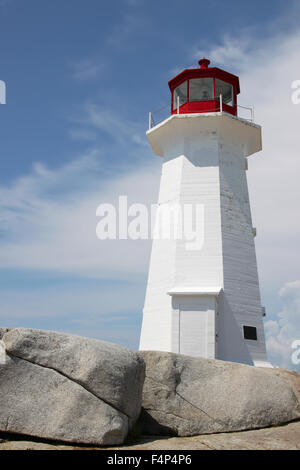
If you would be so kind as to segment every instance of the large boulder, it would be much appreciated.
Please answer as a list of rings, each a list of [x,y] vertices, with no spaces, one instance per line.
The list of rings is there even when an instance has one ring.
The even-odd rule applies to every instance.
[[[183,436],[221,432],[227,432],[259,428],[278,425],[295,420],[300,418],[300,405],[291,385],[275,372],[241,364],[191,357],[172,353],[148,351],[144,351],[139,353],[146,363],[146,376],[143,393],[142,411],[140,421],[144,434],[163,434]]]
[[[138,417],[140,412],[145,369],[143,359],[133,352],[125,348],[105,342],[57,332],[18,328],[4,331],[1,342],[6,351],[6,361],[0,361],[0,431],[19,433],[49,439],[62,440],[72,442],[103,445],[121,444],[125,440],[128,430]]]
[[[123,443],[128,431],[128,418],[87,391],[79,385],[53,370],[41,367],[24,360],[13,357],[8,357],[6,364],[0,366],[0,430],[4,432],[24,434],[41,438],[66,441],[80,443],[106,445]]]
[[[295,371],[278,368],[271,369],[267,368],[266,371],[273,375],[275,375],[279,377],[285,381],[290,385],[299,401],[300,403],[300,374]]]

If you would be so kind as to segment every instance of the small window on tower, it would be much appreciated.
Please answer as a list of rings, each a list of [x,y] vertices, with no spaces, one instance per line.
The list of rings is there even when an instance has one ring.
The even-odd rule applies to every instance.
[[[176,110],[177,108],[178,98],[179,96],[179,107],[187,102],[187,83],[186,81],[183,83],[174,90],[173,99],[173,110]]]
[[[244,338],[244,339],[251,340],[257,340],[257,329],[256,327],[248,326],[243,326]]]
[[[197,79],[191,79],[189,82],[189,101],[203,101],[212,100],[213,98],[213,78],[201,78]]]

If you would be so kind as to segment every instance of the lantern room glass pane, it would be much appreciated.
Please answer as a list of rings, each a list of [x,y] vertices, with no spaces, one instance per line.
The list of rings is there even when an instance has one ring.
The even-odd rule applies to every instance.
[[[213,78],[200,78],[198,79],[193,79],[189,80],[189,101],[202,101],[213,100]]]
[[[220,98],[220,94],[222,94],[222,102],[231,106],[233,106],[233,86],[230,84],[221,80],[217,79],[215,81],[215,95],[217,100],[221,99]]]
[[[175,88],[173,96],[173,110],[176,110],[177,108],[177,100],[179,96],[179,104],[180,106],[186,103],[187,101],[187,83],[186,81],[180,85],[176,88]]]

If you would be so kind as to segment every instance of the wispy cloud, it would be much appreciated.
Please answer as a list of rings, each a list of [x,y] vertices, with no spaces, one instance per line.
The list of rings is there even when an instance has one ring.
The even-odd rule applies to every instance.
[[[126,11],[120,18],[112,28],[110,34],[107,36],[106,41],[107,47],[111,48],[115,51],[123,48],[126,43],[128,48],[128,41],[132,39],[136,35],[137,31],[143,31],[147,23],[146,19],[140,15],[137,9],[131,9],[130,11]]]
[[[70,64],[72,71],[72,75],[74,79],[81,82],[85,82],[89,80],[98,78],[106,71],[108,66],[107,61],[102,58],[96,57],[89,57],[91,58],[86,58]]]
[[[106,107],[102,108],[98,105],[88,103],[85,107],[85,119],[88,124],[104,132],[112,137],[114,141],[119,142],[120,144],[128,146],[128,144],[132,147],[133,143],[143,147],[149,148],[149,146],[144,135],[145,123],[141,127],[141,123],[130,122],[129,120],[116,115],[116,114]]]
[[[240,70],[246,66],[248,61],[247,53],[250,49],[251,44],[253,47],[253,42],[249,36],[244,35],[238,38],[225,34],[223,38],[220,43],[206,49],[204,47],[196,48],[193,53],[194,59],[198,59],[205,56],[209,56],[213,60],[213,64],[217,64],[220,66],[228,67],[229,63],[231,68],[237,68]]]
[[[118,204],[119,195],[127,194],[129,203],[142,202],[149,206],[157,201],[160,167],[160,159],[151,158],[147,164],[143,158],[138,162],[134,155],[130,164],[130,151],[135,152],[144,148],[143,141],[137,143],[136,139],[141,138],[135,126],[127,125],[111,113],[106,120],[97,108],[91,107],[85,115],[86,129],[90,132],[96,130],[100,136],[91,151],[53,170],[41,163],[36,163],[29,174],[21,176],[9,185],[0,187],[0,218],[1,222],[0,241],[0,276],[6,278],[6,273],[10,273],[9,287],[2,287],[0,299],[0,321],[2,325],[58,329],[119,343],[133,348],[137,347],[142,306],[151,245],[150,241],[116,240],[99,240],[96,236],[96,226],[99,220],[96,216],[96,208],[102,203]],[[106,162],[105,145],[101,147],[101,133],[107,133],[113,141],[116,134],[110,130],[111,125],[120,136],[117,140],[120,162]],[[30,287],[19,289],[13,282],[17,272],[27,273],[32,279]]]
[[[79,60],[71,62],[70,66],[72,70],[72,77],[79,82],[86,82],[97,78],[98,79],[108,71],[113,56],[120,53],[124,47],[129,47],[132,43],[136,49],[137,44],[136,42],[137,32],[143,32],[150,31],[150,25],[147,18],[142,14],[141,9],[137,8],[144,4],[144,0],[126,0],[125,5],[127,8],[120,10],[119,14],[116,14],[107,34],[100,53],[99,50],[92,56],[84,57]]]
[[[134,155],[138,158],[142,151],[149,157],[150,151],[145,135],[146,120],[138,122],[134,122],[124,116],[113,111],[107,105],[103,106],[87,101],[78,112],[69,119],[73,127],[69,131],[70,137],[74,140],[81,140],[96,141],[96,144],[103,150],[119,152],[121,151],[129,153],[130,159],[123,160],[128,170],[135,160]],[[108,143],[104,142],[108,137]]]
[[[300,280],[292,282],[286,283],[282,289],[280,289],[279,294],[283,303],[283,307],[276,320],[270,320],[265,323],[267,346],[270,360],[277,366],[294,369],[300,371],[300,365],[293,364],[291,360],[294,350],[292,347],[293,342],[296,340],[300,341]]]
[[[102,163],[98,153],[94,152],[54,171],[40,164],[35,165],[31,174],[18,179],[9,187],[0,188],[2,231],[0,242],[0,263],[3,268],[13,268],[51,270],[80,273],[89,277],[104,278],[126,278],[133,277],[146,270],[150,247],[148,242],[137,243],[131,240],[113,241],[101,241],[96,238],[96,227],[97,223],[96,210],[100,203],[114,203],[117,207],[119,194],[126,194],[131,202],[153,203],[156,196],[159,177],[159,165],[153,164],[143,166],[128,173],[108,176],[102,170]]]
[[[69,130],[69,136],[70,136],[72,140],[78,140],[91,141],[95,141],[97,138],[97,134],[89,129],[81,128],[74,128]]]

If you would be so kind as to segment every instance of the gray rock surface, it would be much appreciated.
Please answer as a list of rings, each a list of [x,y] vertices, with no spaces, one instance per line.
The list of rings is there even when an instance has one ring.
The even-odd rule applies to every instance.
[[[0,340],[1,340],[4,334],[10,330],[7,328],[0,327]]]
[[[300,374],[294,371],[278,368],[271,369],[267,368],[269,369],[263,369],[265,370],[271,374],[276,376],[279,377],[290,385],[299,401],[300,403]]]
[[[111,343],[58,332],[19,328],[11,329],[2,336],[5,344],[7,353],[41,366],[53,369],[81,385],[94,395],[125,414],[134,422],[140,414],[145,368],[144,363],[137,353]]]
[[[100,400],[76,383],[52,370],[35,365],[21,359],[8,357],[6,364],[0,366],[0,428],[2,432],[18,433],[47,439],[103,445],[122,443],[127,435],[128,427],[128,418],[110,406]]]
[[[114,445],[123,443],[132,424],[138,417],[140,410],[145,364],[137,354],[126,349],[112,344],[71,335],[47,331],[20,329],[10,329],[2,335],[1,346],[5,347],[5,358],[0,361],[0,431],[27,435],[47,439],[98,445]]]
[[[300,409],[299,402],[290,384],[282,378],[276,374],[276,370],[266,370],[245,365],[214,360],[190,357],[171,353],[145,351],[140,353],[146,363],[146,377],[143,393],[143,408],[139,422],[145,434],[161,434],[184,436],[189,436],[219,432],[228,432],[274,426],[295,420],[300,418]]]
[[[164,451],[173,450],[238,450],[300,450],[300,421],[276,427],[238,432],[201,435],[190,437],[145,436],[140,437],[135,443],[126,444],[121,447],[113,447],[114,450],[120,450],[120,455],[122,455],[122,451],[147,450],[160,450]],[[17,439],[6,435],[0,445],[0,451],[5,450],[97,450],[103,450],[112,449],[111,447],[79,447],[78,445],[32,441],[27,438]]]

